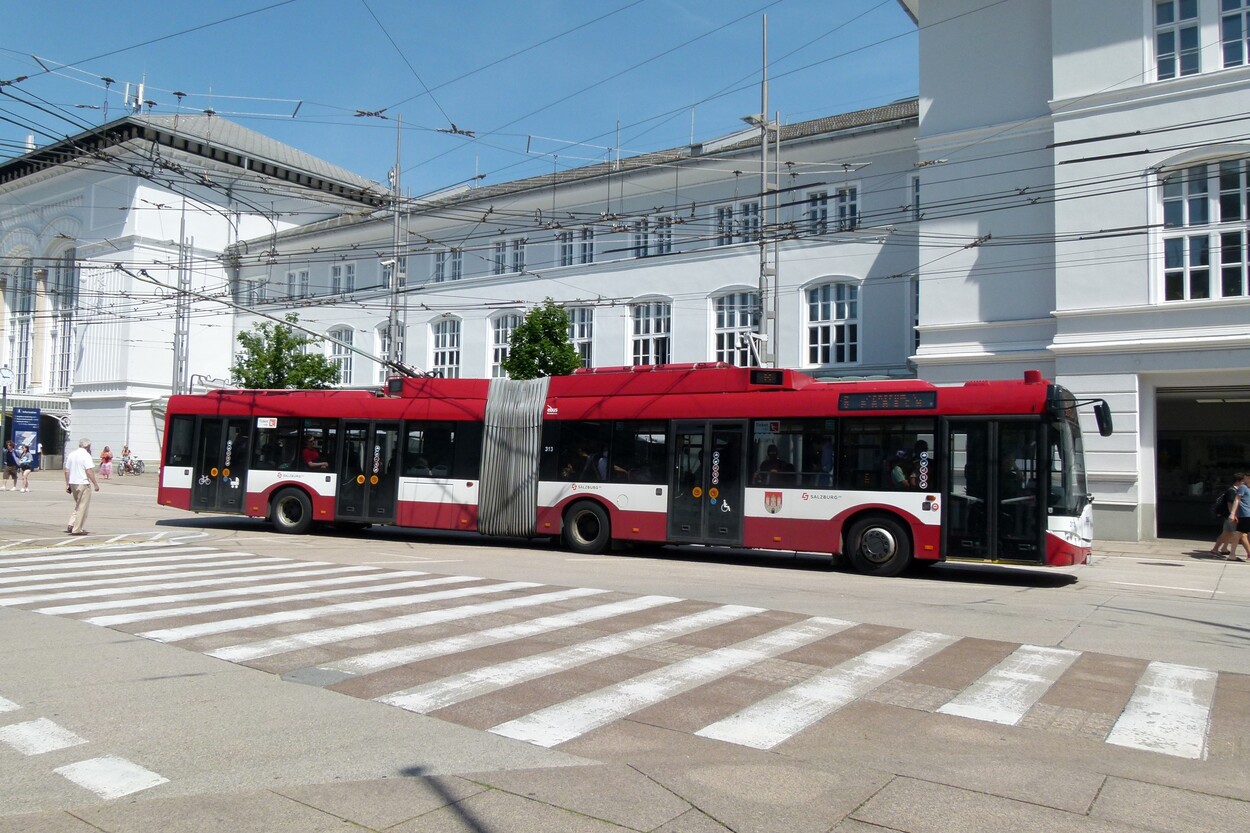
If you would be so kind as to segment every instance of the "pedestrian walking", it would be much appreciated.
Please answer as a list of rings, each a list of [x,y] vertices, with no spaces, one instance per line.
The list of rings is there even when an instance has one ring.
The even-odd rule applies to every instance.
[[[1237,529],[1236,515],[1238,499],[1237,488],[1244,483],[1245,477],[1244,473],[1238,472],[1233,475],[1232,484],[1222,494],[1215,504],[1219,510],[1218,515],[1222,520],[1222,531],[1210,551],[1212,555],[1221,555],[1225,556],[1234,555],[1239,536]]]
[[[19,448],[17,456],[18,462],[18,467],[21,479],[21,487],[20,491],[28,493],[30,491],[29,486],[29,476],[34,464],[33,456],[28,445],[23,445]]]
[[[1234,510],[1230,517],[1236,520],[1238,537],[1237,541],[1245,551],[1247,558],[1250,558],[1250,487],[1246,484],[1244,474],[1242,482],[1236,486],[1237,501]],[[1229,561],[1243,561],[1248,560],[1236,556],[1236,545],[1234,545],[1229,556]]]
[[[7,440],[5,444],[3,454],[3,481],[3,486],[6,491],[18,491],[18,461],[17,452],[13,440]]]
[[[67,487],[66,491],[73,496],[75,506],[67,526],[67,533],[74,535],[85,535],[89,533],[84,529],[93,490],[99,491],[99,486],[95,474],[90,440],[82,439],[79,443],[79,448],[67,455],[64,464],[64,471]]]

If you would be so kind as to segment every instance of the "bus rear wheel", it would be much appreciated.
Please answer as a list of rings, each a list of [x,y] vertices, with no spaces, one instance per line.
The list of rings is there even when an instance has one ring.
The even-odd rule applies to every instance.
[[[277,531],[289,534],[304,534],[311,528],[313,517],[311,502],[306,493],[299,489],[289,488],[279,491],[273,498],[270,512],[271,522]]]
[[[879,515],[857,521],[851,528],[847,536],[847,553],[855,570],[863,574],[881,576],[898,576],[911,564],[911,543],[907,532],[899,522],[886,516]]]
[[[610,541],[610,520],[604,508],[597,503],[590,501],[582,501],[572,505],[564,515],[563,538],[568,549],[581,554],[599,554],[607,551]]]

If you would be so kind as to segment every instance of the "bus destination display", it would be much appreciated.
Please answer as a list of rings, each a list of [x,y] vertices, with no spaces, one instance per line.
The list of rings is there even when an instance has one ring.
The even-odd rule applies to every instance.
[[[839,400],[839,408],[844,411],[903,410],[933,410],[937,408],[936,391],[894,391],[890,392],[873,392],[842,394]]]

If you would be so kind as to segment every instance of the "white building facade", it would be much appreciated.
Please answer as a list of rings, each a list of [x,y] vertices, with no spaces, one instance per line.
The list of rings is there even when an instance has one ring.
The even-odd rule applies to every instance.
[[[549,297],[567,308],[572,319],[571,336],[589,367],[685,362],[757,364],[771,354],[779,365],[840,377],[912,376],[916,252],[912,207],[916,103],[911,101],[785,127],[769,131],[768,191],[762,186],[760,131],[750,130],[722,140],[495,186],[455,191],[402,203],[396,226],[394,214],[312,224],[276,235],[271,252],[257,256],[258,240],[236,249],[235,299],[276,317],[295,310],[303,324],[337,339],[325,349],[340,364],[342,385],[376,385],[386,373],[382,365],[346,348],[385,355],[391,306],[390,263],[400,261],[396,320],[404,324],[404,362],[420,371],[467,377],[499,376],[512,330],[527,310]],[[766,317],[768,341],[752,344],[758,317]]]
[[[920,347],[915,358],[919,376],[936,381],[1015,376],[1021,367],[1038,367],[1081,395],[1108,398],[1116,416],[1116,434],[1105,439],[1087,431],[1087,453],[1099,538],[1134,540],[1211,527],[1209,500],[1235,471],[1250,468],[1250,295],[1246,238],[1250,217],[1250,146],[1245,137],[1244,103],[1250,84],[1250,3],[1239,0],[1100,0],[1096,14],[1081,0],[986,5],[975,0],[909,0],[903,4],[919,22],[921,56],[919,157],[921,166]]]
[[[347,205],[358,211],[379,204],[380,186],[228,122],[207,116],[148,116],[134,114],[0,164],[0,280],[3,286],[3,364],[12,374],[6,405],[41,410],[40,440],[55,467],[66,438],[91,438],[98,454],[107,444],[116,455],[128,443],[136,455],[154,461],[159,455],[160,402],[179,385],[186,391],[196,377],[219,379],[227,376],[234,350],[233,310],[214,298],[228,297],[221,251],[237,241],[341,213]]]

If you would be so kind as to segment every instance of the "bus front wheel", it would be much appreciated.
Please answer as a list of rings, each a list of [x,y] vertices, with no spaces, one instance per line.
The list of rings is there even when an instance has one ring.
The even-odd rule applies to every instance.
[[[307,532],[312,525],[313,517],[311,502],[306,493],[299,489],[289,488],[281,491],[274,497],[271,507],[271,522],[277,531],[290,534],[302,534]]]
[[[572,505],[564,516],[563,535],[566,546],[572,551],[583,554],[599,554],[607,551],[610,540],[610,520],[604,508],[595,502],[583,501]]]
[[[865,575],[898,576],[911,564],[911,548],[910,539],[904,527],[894,519],[883,516],[875,516],[860,520],[853,525],[847,536],[847,553],[855,570]]]

